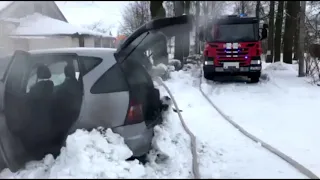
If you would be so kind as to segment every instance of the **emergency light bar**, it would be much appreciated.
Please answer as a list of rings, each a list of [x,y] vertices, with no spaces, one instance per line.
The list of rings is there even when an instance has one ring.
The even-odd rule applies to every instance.
[[[243,13],[242,13],[238,16],[243,17],[247,17],[247,14]]]

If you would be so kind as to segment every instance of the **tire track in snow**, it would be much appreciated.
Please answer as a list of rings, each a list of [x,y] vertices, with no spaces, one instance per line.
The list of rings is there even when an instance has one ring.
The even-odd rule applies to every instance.
[[[263,141],[248,132],[239,125],[230,119],[230,117],[220,110],[218,106],[216,106],[204,92],[201,85],[202,85],[203,78],[202,73],[203,75],[202,68],[200,68],[200,78],[199,89],[201,93],[203,96],[220,115],[233,126],[237,129],[244,135],[253,141],[260,144],[263,147],[267,150],[285,161],[297,170],[306,176],[311,179],[320,179],[320,178],[311,171],[301,164],[275,148]],[[272,85],[276,86],[280,89],[281,89],[274,81]],[[215,92],[220,92],[221,87],[217,87],[218,88]],[[213,92],[216,87],[213,87],[212,88],[212,92]],[[212,83],[212,85],[216,85],[216,83]]]

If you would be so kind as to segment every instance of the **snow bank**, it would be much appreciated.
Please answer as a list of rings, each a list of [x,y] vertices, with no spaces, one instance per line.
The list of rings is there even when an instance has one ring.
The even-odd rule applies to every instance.
[[[54,160],[53,156],[49,154],[41,161],[29,162],[26,166],[26,168],[16,173],[12,173],[6,168],[1,174],[1,178],[85,178],[140,178],[146,174],[144,168],[137,160],[133,161],[124,161],[128,158],[131,157],[132,153],[128,147],[124,143],[123,138],[113,132],[109,129],[104,132],[100,130],[93,130],[90,132],[83,130],[78,130],[67,138],[66,147],[61,148],[61,154]]]
[[[284,63],[282,62],[274,62],[276,63],[272,63],[265,68],[264,70],[275,70],[279,71],[292,70],[292,66],[294,65]]]
[[[144,165],[140,164],[138,160],[130,161],[126,161],[132,154],[131,150],[125,144],[123,138],[119,135],[114,133],[109,129],[104,132],[101,128],[89,132],[84,130],[78,130],[67,138],[66,147],[63,147],[59,156],[55,159],[50,154],[40,161],[35,161],[27,163],[26,167],[15,173],[10,172],[7,168],[0,173],[0,178],[192,178],[192,156],[190,150],[190,138],[185,132],[176,113],[173,112],[170,106],[168,111],[164,112],[164,120],[161,125],[157,125],[154,129],[154,137],[152,141],[152,149],[147,156],[148,162]],[[168,95],[163,87],[159,87],[162,96]],[[172,105],[170,101],[167,101],[168,105]]]

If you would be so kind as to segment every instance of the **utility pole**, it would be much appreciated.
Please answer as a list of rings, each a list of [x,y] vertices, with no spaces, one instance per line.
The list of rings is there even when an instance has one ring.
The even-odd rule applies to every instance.
[[[300,1],[300,21],[299,38],[299,52],[298,50],[299,57],[298,55],[299,61],[299,72],[298,77],[303,77],[305,76],[304,65],[304,49],[305,29],[305,17],[306,5],[306,1]]]

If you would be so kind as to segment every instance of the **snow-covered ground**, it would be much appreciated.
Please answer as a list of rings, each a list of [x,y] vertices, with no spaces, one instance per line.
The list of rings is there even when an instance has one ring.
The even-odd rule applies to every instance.
[[[172,72],[171,79],[166,82],[178,102],[179,107],[182,111],[182,115],[187,123],[188,126],[198,139],[199,143],[198,148],[201,178],[305,178],[303,175],[279,158],[244,136],[237,130],[227,122],[215,111],[201,94],[199,90],[199,84],[200,70],[189,64],[189,71]],[[233,102],[225,101],[225,105]]]
[[[201,85],[205,92],[221,110],[249,132],[273,146],[308,168],[320,177],[320,130],[319,132],[320,122],[317,117],[320,104],[320,90],[318,86],[307,83],[307,78],[298,78],[297,65],[289,65],[278,62],[273,64],[264,64],[264,74],[267,74],[268,79],[258,84],[246,84],[242,82],[236,83],[214,83],[207,80]]]

